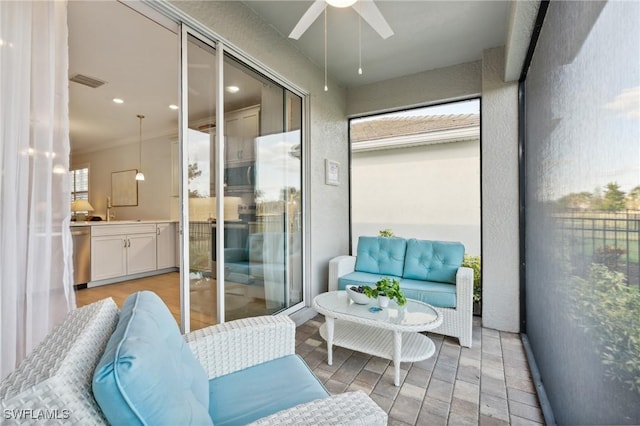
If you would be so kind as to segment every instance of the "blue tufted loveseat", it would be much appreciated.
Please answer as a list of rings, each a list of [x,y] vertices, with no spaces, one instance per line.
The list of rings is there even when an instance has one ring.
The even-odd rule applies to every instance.
[[[406,297],[427,303],[437,308],[443,314],[443,324],[433,332],[458,338],[462,346],[471,347],[472,335],[472,314],[473,270],[461,266],[464,254],[464,247],[461,243],[412,239],[362,236],[358,241],[357,256],[340,256],[330,261],[329,268],[329,290],[343,290],[349,285],[372,285],[382,277],[397,278]]]

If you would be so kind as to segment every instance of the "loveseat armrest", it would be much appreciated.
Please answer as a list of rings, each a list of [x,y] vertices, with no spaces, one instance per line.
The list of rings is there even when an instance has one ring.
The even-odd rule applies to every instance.
[[[461,332],[459,338],[461,345],[467,347],[471,347],[472,341],[472,327],[473,305],[473,269],[466,267],[460,267],[457,272],[456,277],[456,309],[460,323],[460,328]]]
[[[356,257],[354,256],[344,255],[333,258],[330,260],[329,265],[328,291],[334,291],[338,290],[338,280],[340,277],[355,271]]]
[[[250,424],[251,426],[308,425],[354,425],[368,426],[373,425],[386,426],[388,415],[377,404],[362,391],[357,391],[334,395],[326,398],[313,401],[284,410],[258,420]]]
[[[274,316],[260,316],[236,320],[208,327],[189,333],[184,336],[186,342],[207,373],[209,379],[244,369],[271,360],[295,353],[295,324],[289,317],[282,315]]]

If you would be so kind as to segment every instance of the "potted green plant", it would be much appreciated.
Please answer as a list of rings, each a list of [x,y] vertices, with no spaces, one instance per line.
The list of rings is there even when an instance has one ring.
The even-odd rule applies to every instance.
[[[387,307],[390,300],[395,300],[398,306],[403,306],[408,302],[400,287],[398,279],[392,279],[388,277],[383,277],[375,283],[375,287],[368,286],[364,287],[364,294],[368,296],[368,297],[377,298],[379,303],[380,307]]]

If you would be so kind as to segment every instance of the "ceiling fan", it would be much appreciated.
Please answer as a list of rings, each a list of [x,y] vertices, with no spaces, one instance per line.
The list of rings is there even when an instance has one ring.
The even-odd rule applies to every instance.
[[[325,9],[329,5],[342,8],[351,6],[383,39],[386,39],[394,34],[393,30],[390,27],[376,5],[372,0],[315,0],[296,25],[290,34],[288,38],[299,39]]]

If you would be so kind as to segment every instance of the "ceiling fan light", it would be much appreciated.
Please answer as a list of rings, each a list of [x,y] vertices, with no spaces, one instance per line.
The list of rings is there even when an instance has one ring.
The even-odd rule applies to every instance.
[[[353,5],[358,0],[326,0],[326,2],[330,5],[334,7],[341,8],[349,7]]]

